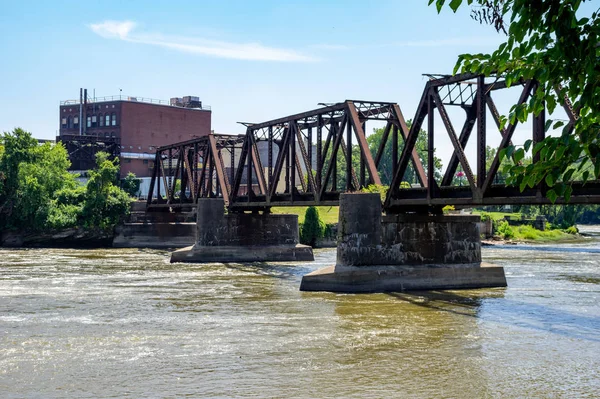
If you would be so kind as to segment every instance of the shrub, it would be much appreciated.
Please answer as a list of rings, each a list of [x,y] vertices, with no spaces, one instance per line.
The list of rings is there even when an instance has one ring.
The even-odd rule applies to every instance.
[[[493,218],[491,216],[489,213],[483,212],[480,215],[481,221],[484,222],[489,220]]]
[[[138,179],[134,173],[129,172],[125,178],[121,180],[121,184],[120,185],[122,189],[126,192],[132,197],[137,197],[139,193],[141,183],[141,179]]]
[[[380,194],[381,200],[383,202],[385,201],[387,193],[389,186],[371,184],[361,190],[361,192],[370,193],[376,193]]]
[[[317,208],[313,206],[307,208],[305,215],[304,222],[301,227],[300,232],[300,242],[306,245],[315,246],[318,239],[322,238],[324,235],[325,227],[324,223],[320,219]]]
[[[578,228],[575,226],[571,226],[564,230],[567,234],[576,235],[579,233]]]
[[[443,213],[446,214],[452,211],[455,211],[455,207],[452,205],[447,205],[442,208]],[[483,218],[482,219],[483,221]]]
[[[497,229],[498,234],[499,234],[505,239],[510,239],[514,238],[515,234],[514,231],[507,221],[502,221],[502,222],[498,224]]]

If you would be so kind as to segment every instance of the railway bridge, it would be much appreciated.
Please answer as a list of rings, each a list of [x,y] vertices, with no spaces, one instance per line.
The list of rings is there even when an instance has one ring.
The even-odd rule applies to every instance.
[[[292,215],[270,215],[271,206],[340,205],[337,265],[303,277],[302,289],[355,292],[434,288],[462,288],[506,285],[503,268],[482,265],[476,216],[443,216],[441,210],[446,204],[461,207],[509,204],[549,204],[545,182],[523,191],[505,184],[500,177],[501,150],[511,145],[518,121],[502,127],[494,96],[509,86],[502,77],[462,74],[453,76],[429,75],[412,122],[408,124],[398,103],[349,100],[261,123],[245,123],[247,134],[239,136],[213,135],[158,148],[147,203],[148,211],[177,211],[197,205],[197,242],[195,246],[173,253],[172,261],[227,261],[306,260],[313,258],[310,249],[298,244],[298,224]],[[600,203],[600,181],[574,182],[570,204]],[[452,143],[452,155],[442,174],[435,169],[434,154],[439,135],[447,135]],[[530,123],[533,145],[545,139],[546,110],[542,110]],[[513,103],[524,104],[541,88],[535,81],[516,82],[520,93]],[[378,148],[370,148],[366,133],[368,124],[374,122],[383,127],[383,136]],[[356,194],[370,185],[382,186],[382,177],[390,182],[384,202],[377,194]],[[487,158],[486,147],[490,135],[498,135],[500,143],[492,160]],[[566,98],[563,105],[569,119],[568,128],[572,130],[577,116]],[[417,138],[426,134],[426,159],[421,159],[417,151]],[[464,151],[470,139],[475,141],[476,157],[469,160]],[[455,177],[459,167],[466,179],[466,185],[457,184]],[[490,115],[497,128],[488,129],[487,119]],[[451,108],[461,109],[459,119]],[[535,153],[531,162],[538,162],[540,155]]]

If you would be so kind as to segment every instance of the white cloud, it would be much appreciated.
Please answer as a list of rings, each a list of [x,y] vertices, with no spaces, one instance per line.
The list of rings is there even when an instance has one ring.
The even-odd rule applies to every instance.
[[[124,40],[127,40],[130,32],[135,28],[136,24],[131,21],[114,21],[108,20],[101,23],[93,24],[89,25],[90,29],[95,33],[103,37],[108,38],[116,38]]]
[[[90,24],[89,28],[95,33],[105,38],[121,40],[130,42],[157,46],[192,54],[204,55],[222,58],[259,61],[304,62],[317,61],[312,57],[293,50],[265,46],[258,43],[236,43],[208,40],[200,38],[186,38],[174,36],[165,36],[157,33],[143,34],[133,32],[137,24],[131,21],[106,21],[96,24]]]

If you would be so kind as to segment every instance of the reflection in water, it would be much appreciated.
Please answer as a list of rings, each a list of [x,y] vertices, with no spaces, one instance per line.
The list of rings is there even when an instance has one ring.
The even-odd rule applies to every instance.
[[[533,246],[523,249],[485,248],[483,258],[506,267],[509,288],[497,289],[354,295],[298,292],[301,275],[334,262],[335,250],[316,251],[316,263],[192,264],[170,264],[168,252],[135,250],[0,250],[0,390],[4,397],[199,397],[465,397],[555,397],[600,396],[600,311],[598,306],[600,266],[598,241],[591,240],[582,248],[548,252]]]

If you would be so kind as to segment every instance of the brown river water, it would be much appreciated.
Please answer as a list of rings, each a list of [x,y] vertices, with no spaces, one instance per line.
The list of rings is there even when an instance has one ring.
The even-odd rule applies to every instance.
[[[354,295],[298,292],[301,275],[335,262],[335,250],[318,250],[314,263],[216,264],[205,265],[169,264],[169,252],[136,249],[74,250],[56,249],[0,250],[0,398],[174,398],[178,397],[369,398],[547,398],[600,397],[600,235],[576,244],[518,246],[483,248],[484,260],[504,265],[509,285],[506,289]],[[590,233],[600,234],[600,228],[587,228]]]

